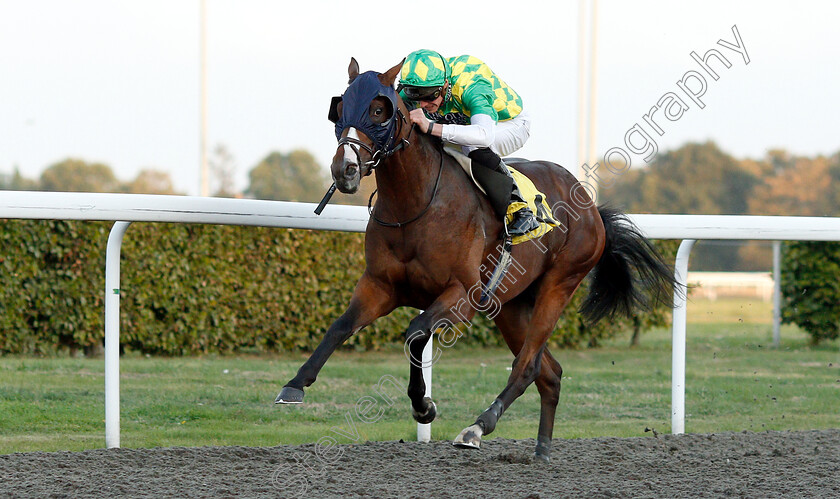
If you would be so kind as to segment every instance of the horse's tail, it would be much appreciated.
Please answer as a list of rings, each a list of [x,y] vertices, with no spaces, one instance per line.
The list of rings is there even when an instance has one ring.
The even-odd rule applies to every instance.
[[[628,316],[637,308],[648,310],[662,303],[673,304],[673,291],[677,285],[672,270],[654,246],[628,218],[624,213],[617,209],[601,206],[598,208],[605,228],[606,239],[604,252],[592,272],[588,296],[584,300],[581,311],[585,318],[593,323],[605,317],[613,317],[617,313]]]

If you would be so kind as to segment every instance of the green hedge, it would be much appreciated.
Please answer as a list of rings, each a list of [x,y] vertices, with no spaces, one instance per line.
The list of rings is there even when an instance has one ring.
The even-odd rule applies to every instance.
[[[52,350],[58,347],[82,348],[94,346],[103,336],[104,318],[103,314],[104,298],[103,292],[104,248],[107,237],[107,225],[102,223],[81,224],[58,221],[6,221],[0,228],[0,323],[0,352],[26,353]]]
[[[121,345],[140,352],[171,355],[252,351],[309,351],[315,347],[331,322],[342,313],[364,268],[363,234],[226,226],[135,223],[128,229],[123,244],[121,268]],[[51,353],[62,349],[94,351],[103,344],[105,247],[111,223],[95,222],[0,220],[0,353]],[[632,321],[605,321],[589,329],[576,311],[586,289],[580,289],[551,339],[551,345],[565,347],[592,344],[632,326]],[[403,332],[416,311],[403,307],[352,337],[344,348],[366,350],[403,342]],[[503,340],[487,318],[477,316],[463,341],[478,345],[503,345]],[[645,325],[662,323],[666,316],[662,309],[637,319]]]
[[[825,339],[832,340],[840,337],[840,243],[832,242],[801,242],[786,242],[782,266],[782,290],[784,297],[782,312],[783,322],[795,324],[810,334],[814,345]]]

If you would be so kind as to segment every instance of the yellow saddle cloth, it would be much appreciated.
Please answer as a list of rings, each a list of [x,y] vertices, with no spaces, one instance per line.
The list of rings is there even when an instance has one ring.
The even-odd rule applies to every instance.
[[[528,206],[535,215],[539,222],[539,227],[523,235],[512,238],[512,244],[515,245],[542,236],[560,224],[554,218],[550,207],[547,203],[545,195],[539,191],[529,178],[512,167],[507,165],[525,202],[514,202],[509,205],[506,216],[506,223],[510,223],[515,213]],[[472,173],[471,161],[469,157],[463,154],[460,149],[453,146],[447,145],[444,150],[456,159],[480,190],[484,192],[483,188],[479,185]]]
[[[535,229],[525,234],[512,238],[512,244],[515,245],[542,236],[560,224],[554,218],[550,206],[548,205],[544,194],[540,192],[529,178],[512,167],[508,164],[508,168],[511,172],[522,196],[527,202],[515,202],[510,204],[507,210],[506,219],[506,223],[510,223],[513,219],[515,213],[527,206],[537,218],[539,222],[539,226]]]

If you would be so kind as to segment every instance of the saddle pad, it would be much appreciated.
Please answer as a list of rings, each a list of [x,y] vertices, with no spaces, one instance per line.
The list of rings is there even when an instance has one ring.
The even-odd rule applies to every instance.
[[[529,178],[512,167],[507,165],[526,203],[520,202],[511,203],[508,208],[506,218],[506,223],[510,222],[516,212],[527,206],[536,215],[540,226],[526,234],[512,238],[512,244],[515,245],[542,236],[560,224],[554,218],[550,207],[547,203],[545,195],[538,190]],[[480,191],[486,195],[484,190],[472,174],[471,159],[462,153],[459,147],[446,144],[444,150],[454,158],[471,178]]]

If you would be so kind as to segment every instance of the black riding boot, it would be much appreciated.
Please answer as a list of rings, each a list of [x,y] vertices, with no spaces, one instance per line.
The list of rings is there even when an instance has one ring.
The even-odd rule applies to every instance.
[[[484,172],[480,169],[472,172],[487,194],[490,202],[499,217],[505,220],[508,206],[514,202],[525,202],[514,179],[508,168],[500,157],[488,148],[473,150],[468,156],[477,164],[484,168]],[[523,235],[539,227],[539,223],[530,209],[526,206],[515,213],[513,219],[507,226],[507,233],[513,237]]]

